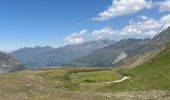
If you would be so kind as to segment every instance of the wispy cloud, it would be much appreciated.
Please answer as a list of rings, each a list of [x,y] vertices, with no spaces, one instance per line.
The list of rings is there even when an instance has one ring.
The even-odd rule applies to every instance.
[[[163,0],[165,1],[159,2],[157,4],[159,7],[159,9],[161,12],[170,11],[170,0]]]
[[[94,31],[90,34],[97,39],[101,39],[106,38],[110,36],[114,35],[118,33],[118,31],[113,29],[114,28],[108,27],[104,27],[104,28],[97,30]]]
[[[163,26],[163,29],[165,29],[170,26],[170,14],[163,16],[160,21]]]
[[[135,13],[143,9],[148,9],[152,7],[152,1],[150,0],[113,0],[112,5],[106,10],[98,14],[97,17],[91,19],[94,21],[104,21],[112,18],[118,16],[126,15]]]
[[[136,19],[138,20],[131,20],[128,25],[124,27],[121,31],[123,33],[127,35],[134,35],[132,34],[139,35],[154,35],[158,32],[155,32],[160,29],[162,26],[160,22],[152,18],[145,16],[140,16]]]

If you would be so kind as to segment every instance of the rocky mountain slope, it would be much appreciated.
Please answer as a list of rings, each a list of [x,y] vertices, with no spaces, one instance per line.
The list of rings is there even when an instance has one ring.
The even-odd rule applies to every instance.
[[[10,56],[2,52],[0,52],[0,74],[14,71],[18,71],[24,69],[24,68],[19,60],[17,60]]]
[[[72,63],[76,65],[83,66],[81,65],[86,66],[96,66],[101,67],[106,66],[110,66],[114,64],[116,64],[125,59],[128,57],[135,55],[147,44],[150,42],[150,39],[126,39],[122,40],[114,44],[101,49],[97,50],[86,56],[76,60],[70,63]]]
[[[164,44],[170,41],[170,27],[168,27],[168,28],[164,30],[159,34],[154,37],[152,41],[154,43]]]

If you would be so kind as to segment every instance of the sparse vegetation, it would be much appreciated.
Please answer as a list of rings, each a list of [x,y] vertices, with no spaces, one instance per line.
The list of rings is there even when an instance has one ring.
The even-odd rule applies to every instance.
[[[56,96],[57,98],[58,99],[75,100],[75,98],[80,98],[88,96],[89,99],[92,100],[95,98],[98,98],[98,100],[103,100],[108,99],[104,96],[102,96],[95,94],[90,94],[89,92],[94,92],[95,92],[95,90],[102,86],[105,86],[109,84],[103,83],[97,83],[98,82],[103,82],[106,81],[102,79],[102,81],[99,77],[95,79],[96,83],[91,83],[82,81],[80,83],[79,81],[73,82],[73,78],[72,75],[76,75],[79,73],[95,73],[100,76],[100,73],[109,73],[110,76],[113,75],[112,79],[116,78],[118,73],[114,73],[115,71],[108,69],[88,68],[44,68],[46,69],[42,69],[35,71],[28,71],[18,72],[1,75],[0,76],[1,81],[0,85],[4,87],[0,87],[0,97],[6,99],[10,100],[20,98],[18,99],[27,100],[37,100],[41,99],[48,100],[55,100]],[[83,92],[80,90],[91,90],[88,92],[86,93],[87,92]],[[86,86],[91,87],[90,89],[86,88],[83,87]],[[90,76],[89,74],[89,78],[92,78],[91,74]],[[79,95],[82,97],[77,97]],[[110,73],[112,73],[114,74],[110,74]],[[87,75],[86,78],[88,78]],[[77,92],[79,91],[80,93]]]

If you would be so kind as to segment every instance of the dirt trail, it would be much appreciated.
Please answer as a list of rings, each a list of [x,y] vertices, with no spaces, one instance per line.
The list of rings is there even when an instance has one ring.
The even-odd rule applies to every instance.
[[[112,83],[119,83],[124,81],[130,78],[131,77],[125,76],[124,75],[122,79],[113,81],[107,82],[105,82],[109,84]]]

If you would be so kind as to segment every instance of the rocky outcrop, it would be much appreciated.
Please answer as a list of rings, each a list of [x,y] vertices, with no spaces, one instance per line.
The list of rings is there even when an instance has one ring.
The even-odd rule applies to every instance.
[[[2,52],[0,52],[0,74],[1,74],[14,71],[18,71],[24,69],[24,68],[19,60],[16,59]]]

